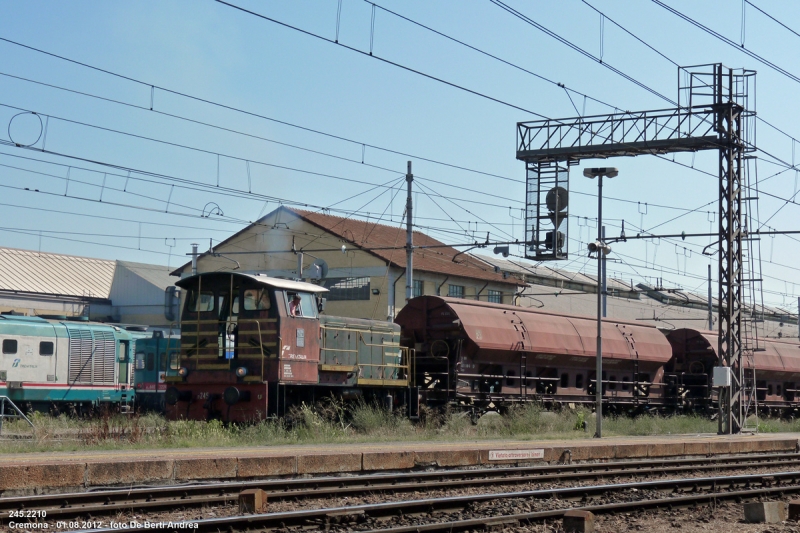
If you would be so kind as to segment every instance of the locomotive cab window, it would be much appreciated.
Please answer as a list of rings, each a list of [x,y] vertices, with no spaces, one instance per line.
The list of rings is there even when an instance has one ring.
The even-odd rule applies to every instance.
[[[629,388],[629,383],[630,379],[629,376],[624,376],[622,379],[623,383],[622,384],[622,390],[623,390],[627,391]]]
[[[161,352],[159,359],[159,362],[158,366],[160,371],[166,371],[167,365],[167,357],[165,352]]]
[[[569,383],[569,375],[566,373],[562,373],[561,376],[560,383],[560,387],[563,388],[567,388]]]
[[[147,353],[146,360],[146,370],[149,371],[153,371],[155,368],[155,354],[151,352]]]
[[[2,350],[3,354],[17,354],[17,340],[13,339],[4,339],[2,345]]]
[[[51,341],[43,341],[39,343],[39,354],[43,356],[52,356],[54,353],[54,343]]]
[[[575,378],[575,387],[578,389],[582,389],[584,385],[584,378],[583,374],[577,374]]]
[[[186,309],[191,312],[206,312],[214,310],[214,299],[213,292],[209,291],[205,291],[199,292],[193,289],[189,291],[187,299]]]
[[[137,352],[135,356],[135,369],[138,370],[144,370],[145,368],[145,353],[143,352]]]
[[[271,307],[271,302],[269,292],[267,289],[247,289],[243,291],[243,307],[245,311],[252,311],[269,310]]]
[[[608,385],[608,388],[611,390],[615,390],[617,386],[617,382],[616,384],[617,379],[616,376],[611,376],[610,381]]]
[[[171,351],[169,354],[169,369],[172,370],[177,370],[179,369],[179,365],[178,352],[176,351]]]
[[[313,294],[305,292],[286,291],[285,296],[287,311],[288,316],[315,318],[317,317],[317,309],[316,300]]]

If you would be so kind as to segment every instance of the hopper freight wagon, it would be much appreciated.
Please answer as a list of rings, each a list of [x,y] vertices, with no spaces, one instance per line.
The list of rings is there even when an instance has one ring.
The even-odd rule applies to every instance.
[[[750,412],[757,410],[760,414],[773,416],[796,417],[800,411],[800,342],[780,339],[758,339],[747,343],[756,348],[743,355],[744,374],[749,381],[744,386],[756,390],[748,405]],[[713,386],[713,368],[718,365],[718,341],[717,332],[688,329],[678,329],[668,333],[667,337],[673,348],[673,357],[666,367],[667,387],[685,411],[716,411],[717,391]]]
[[[404,344],[415,349],[413,380],[419,389],[420,402],[432,406],[447,405],[480,413],[488,409],[499,409],[523,402],[537,401],[550,408],[565,405],[594,405],[597,382],[596,365],[597,321],[591,317],[567,315],[511,306],[438,296],[423,296],[410,300],[395,319],[402,327]],[[610,411],[671,410],[674,402],[665,391],[663,383],[664,366],[672,356],[671,344],[657,328],[636,323],[604,320],[602,325],[603,345],[603,395]]]

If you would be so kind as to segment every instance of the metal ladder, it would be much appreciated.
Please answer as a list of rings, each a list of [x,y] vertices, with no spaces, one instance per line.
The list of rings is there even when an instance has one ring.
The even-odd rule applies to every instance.
[[[742,384],[741,388],[743,419],[741,432],[758,433],[758,392],[755,359],[755,352],[763,350],[759,342],[758,323],[764,321],[760,318],[756,302],[760,299],[763,312],[763,293],[761,289],[760,237],[749,235],[751,230],[756,228],[757,221],[758,199],[757,190],[750,189],[750,164],[754,159],[746,158],[744,166],[745,190],[751,192],[742,200],[742,214],[745,236],[742,240],[741,332],[742,346]]]
[[[619,323],[617,327],[628,345],[630,352],[634,356],[633,381],[632,396],[633,394],[633,405],[638,407],[640,396],[644,396],[644,390],[640,388],[639,379],[639,355],[634,336],[632,332],[629,333],[620,328]]]

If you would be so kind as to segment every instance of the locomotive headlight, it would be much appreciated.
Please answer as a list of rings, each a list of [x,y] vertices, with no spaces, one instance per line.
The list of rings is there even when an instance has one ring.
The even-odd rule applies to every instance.
[[[180,369],[178,371],[178,375],[183,378],[185,378],[188,374],[188,369],[185,367],[180,367]]]
[[[246,368],[244,367],[238,367],[235,372],[238,378],[239,377],[244,377],[246,376],[248,372]]]

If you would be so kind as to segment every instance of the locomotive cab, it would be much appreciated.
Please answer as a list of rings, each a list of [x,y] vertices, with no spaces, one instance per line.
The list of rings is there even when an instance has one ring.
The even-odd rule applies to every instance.
[[[285,390],[281,390],[280,385],[317,382],[319,323],[317,295],[328,290],[318,285],[257,275],[218,272],[199,274],[179,281],[177,285],[185,289],[187,293],[181,316],[181,341],[177,376],[167,378],[170,383],[165,395],[168,418],[211,419],[240,422],[264,419],[274,409]]]

